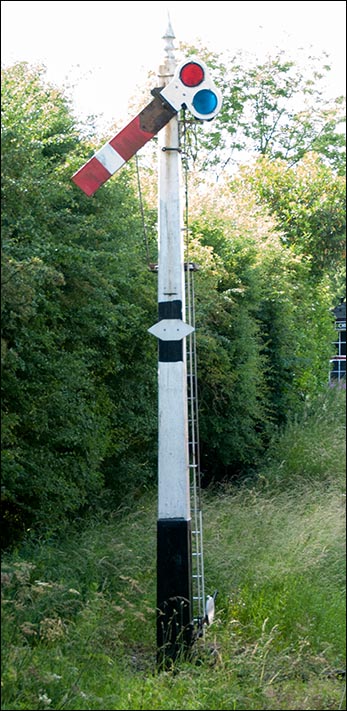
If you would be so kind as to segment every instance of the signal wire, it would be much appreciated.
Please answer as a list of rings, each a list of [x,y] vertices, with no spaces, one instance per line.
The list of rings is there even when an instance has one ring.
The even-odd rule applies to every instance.
[[[149,247],[147,231],[145,219],[143,200],[141,186],[141,185],[138,156],[136,152],[135,157],[136,170],[137,178],[138,191],[140,210],[141,217],[142,223],[142,227],[146,254],[147,263],[149,266],[150,262]]]

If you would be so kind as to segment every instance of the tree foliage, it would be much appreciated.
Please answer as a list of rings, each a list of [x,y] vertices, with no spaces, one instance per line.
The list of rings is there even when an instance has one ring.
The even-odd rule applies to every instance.
[[[136,498],[138,489],[155,484],[157,463],[157,343],[146,331],[157,319],[157,277],[147,269],[147,259],[157,260],[156,209],[146,205],[142,214],[133,162],[129,163],[92,198],[88,198],[70,181],[73,172],[94,153],[96,147],[91,128],[82,138],[64,93],[46,82],[44,69],[19,63],[3,72],[2,91],[2,458],[2,509],[6,541],[11,542],[26,528],[55,531],[68,518],[101,500],[108,506]],[[286,422],[312,394],[326,384],[330,346],[333,336],[329,283],[341,260],[344,180],[327,164],[324,152],[306,154],[292,167],[269,148],[253,166],[242,169],[234,179],[211,184],[206,173],[190,173],[189,247],[186,256],[201,265],[195,279],[202,467],[206,481],[227,477],[236,480],[257,468],[274,429]],[[246,106],[251,106],[256,77],[237,65],[231,97],[226,89],[224,111],[205,140],[217,162],[216,145],[225,152],[230,137],[236,149],[245,149],[244,137],[256,141],[256,120],[242,135]],[[278,78],[287,76],[283,65],[276,64],[277,73],[268,85],[270,108],[263,105],[263,139],[276,110],[275,99],[279,101]],[[284,86],[283,101],[293,86]],[[147,195],[153,197],[153,175]],[[143,215],[147,226],[145,247]]]
[[[155,319],[155,287],[145,267],[141,218],[130,169],[106,187],[97,200],[89,200],[71,183],[71,175],[92,150],[92,145],[81,143],[65,97],[46,83],[42,71],[20,64],[3,73],[3,152],[2,213],[3,218],[2,345],[3,473],[2,503],[5,519],[11,524],[53,526],[67,514],[91,503],[104,487],[111,486],[117,498],[126,497],[129,481],[134,487],[148,475],[156,435],[154,414],[156,385],[155,347],[150,338],[144,339],[141,331]]]
[[[199,243],[195,258],[205,266],[197,275],[198,358],[201,375],[200,398],[202,424],[201,431],[202,446],[209,471],[217,478],[239,476],[256,468],[273,429],[283,425],[293,413],[298,413],[307,399],[326,385],[331,345],[334,335],[330,314],[331,296],[328,279],[312,280],[310,262],[285,245],[275,219],[264,204],[260,205],[251,183],[241,180],[224,187],[210,185],[202,197],[193,200],[190,228],[194,237],[191,248],[196,250],[195,239]]]
[[[269,56],[262,62],[243,53],[219,55],[204,48],[189,48],[187,53],[195,53],[205,59],[223,96],[222,108],[210,127],[197,126],[197,143],[191,152],[198,164],[215,172],[220,176],[227,169],[259,155],[264,156],[272,160],[281,159],[291,166],[300,162],[307,153],[317,152],[325,164],[341,175],[345,175],[345,97],[325,99],[324,82],[330,71],[329,63],[322,64],[322,58],[307,57],[304,71],[297,61],[288,58],[284,51],[279,50],[276,56]]]
[[[346,192],[346,184],[345,177],[336,175],[331,168],[325,165],[317,154],[308,153],[298,165],[289,168],[283,160],[270,161],[266,157],[259,159],[251,169],[244,168],[238,178],[253,185],[260,202],[264,202],[275,217],[282,234],[282,243],[305,257],[311,263],[311,274],[318,278],[337,269],[343,262],[345,254],[346,214],[345,198]]]

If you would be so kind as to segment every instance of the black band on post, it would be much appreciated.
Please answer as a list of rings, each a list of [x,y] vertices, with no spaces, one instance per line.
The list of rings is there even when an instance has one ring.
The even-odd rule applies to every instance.
[[[172,301],[159,302],[158,307],[158,320],[167,319],[182,319],[182,300],[174,300]]]
[[[168,667],[181,652],[185,653],[191,645],[194,626],[192,608],[191,529],[191,522],[183,519],[159,519],[157,523],[157,637],[158,661],[160,666]]]

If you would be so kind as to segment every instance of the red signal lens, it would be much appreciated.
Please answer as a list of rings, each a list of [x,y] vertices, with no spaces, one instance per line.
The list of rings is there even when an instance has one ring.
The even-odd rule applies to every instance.
[[[193,62],[189,62],[182,67],[180,71],[180,79],[185,86],[190,87],[194,87],[200,85],[203,80],[205,75],[203,69],[200,64]]]

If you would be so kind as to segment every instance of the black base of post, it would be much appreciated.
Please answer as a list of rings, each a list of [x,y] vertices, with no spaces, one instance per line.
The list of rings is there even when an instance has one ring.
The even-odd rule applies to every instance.
[[[157,663],[160,668],[170,668],[179,656],[186,655],[192,645],[194,628],[192,606],[192,576],[191,553],[191,522],[183,519],[160,519],[157,523]]]

